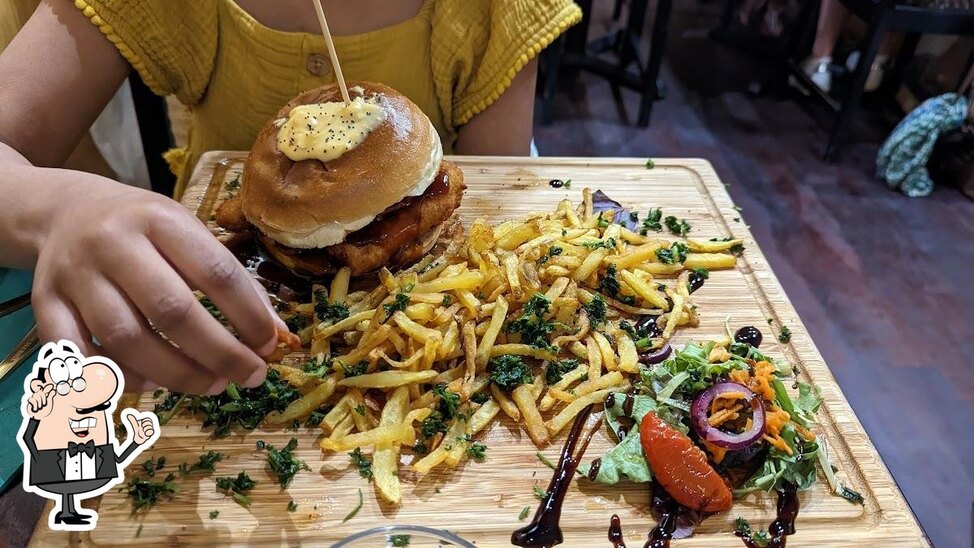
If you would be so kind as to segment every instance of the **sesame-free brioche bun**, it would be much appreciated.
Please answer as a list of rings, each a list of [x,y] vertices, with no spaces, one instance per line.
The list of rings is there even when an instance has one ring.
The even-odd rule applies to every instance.
[[[422,195],[433,182],[441,168],[442,148],[438,134],[426,115],[407,98],[390,87],[377,83],[348,81],[350,97],[376,98],[386,117],[370,132],[360,144],[333,160],[324,163],[316,159],[293,161],[278,149],[279,122],[296,106],[316,103],[341,102],[342,98],[338,84],[329,84],[300,94],[287,104],[261,130],[246,161],[240,193],[242,213],[264,236],[285,246],[298,249],[318,249],[340,243],[348,234],[364,227],[380,214],[405,198]]]

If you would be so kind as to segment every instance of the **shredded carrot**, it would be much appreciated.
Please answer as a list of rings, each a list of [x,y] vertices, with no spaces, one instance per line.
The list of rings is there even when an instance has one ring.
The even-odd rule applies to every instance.
[[[725,422],[735,419],[739,417],[739,412],[743,407],[740,403],[731,408],[724,409],[712,415],[708,418],[708,422],[712,427],[716,427]]]
[[[789,445],[785,441],[785,440],[779,437],[772,437],[766,434],[763,434],[762,438],[778,449],[792,456],[793,452]]]
[[[766,411],[765,422],[765,432],[776,437],[780,435],[782,427],[790,421],[790,415],[785,411],[777,407],[772,405],[770,410]]]
[[[741,370],[739,369],[730,371],[728,375],[731,380],[739,384],[747,386],[749,383],[750,375],[747,370]]]
[[[726,449],[720,447],[706,440],[700,440],[704,446],[711,454],[714,462],[718,464],[723,460],[726,455]]]
[[[803,427],[796,423],[792,423],[797,432],[804,438],[809,441],[813,441],[816,437],[815,434],[808,429]]]

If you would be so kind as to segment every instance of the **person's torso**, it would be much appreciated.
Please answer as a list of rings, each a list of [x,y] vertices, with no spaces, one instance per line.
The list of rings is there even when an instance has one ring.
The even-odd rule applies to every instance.
[[[303,91],[336,81],[324,38],[320,34],[278,31],[265,26],[231,0],[220,0],[218,23],[218,46],[211,78],[203,99],[193,107],[193,123],[190,141],[190,157],[194,162],[200,153],[210,150],[248,150],[260,129],[284,104]],[[443,119],[432,78],[430,52],[430,15],[432,0],[426,0],[416,15],[392,26],[361,34],[335,37],[334,41],[345,79],[381,82],[398,90],[419,106],[429,117],[439,132],[444,134]]]

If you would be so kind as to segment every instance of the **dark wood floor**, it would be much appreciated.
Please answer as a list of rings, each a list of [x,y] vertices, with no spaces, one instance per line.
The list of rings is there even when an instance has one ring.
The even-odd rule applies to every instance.
[[[743,215],[845,393],[935,546],[960,547],[971,545],[974,492],[974,356],[974,204],[954,189],[938,189],[927,199],[910,199],[888,189],[872,175],[879,142],[891,127],[885,115],[869,112],[856,124],[857,143],[848,147],[843,162],[831,165],[820,160],[831,118],[791,91],[758,98],[748,93],[748,84],[766,69],[758,60],[707,39],[706,32],[717,20],[694,2],[676,3],[663,75],[668,91],[666,99],[656,104],[650,128],[641,130],[620,121],[619,110],[607,84],[592,76],[564,77],[556,105],[557,122],[535,132],[541,155],[701,157],[710,161],[743,211]],[[635,120],[636,96],[622,93],[629,120]]]

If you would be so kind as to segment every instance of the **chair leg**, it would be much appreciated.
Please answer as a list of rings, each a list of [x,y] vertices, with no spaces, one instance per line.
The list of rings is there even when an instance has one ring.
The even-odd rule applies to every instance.
[[[832,131],[825,155],[826,159],[833,162],[838,161],[841,149],[844,144],[852,120],[859,109],[867,77],[886,31],[887,13],[885,9],[877,9],[870,21],[865,43],[865,48],[854,75],[850,90],[842,104],[837,120]]]
[[[639,127],[645,127],[649,125],[653,102],[660,98],[659,74],[665,49],[668,27],[672,5],[672,0],[659,0],[654,20],[649,58],[643,77],[643,87],[637,123]]]

